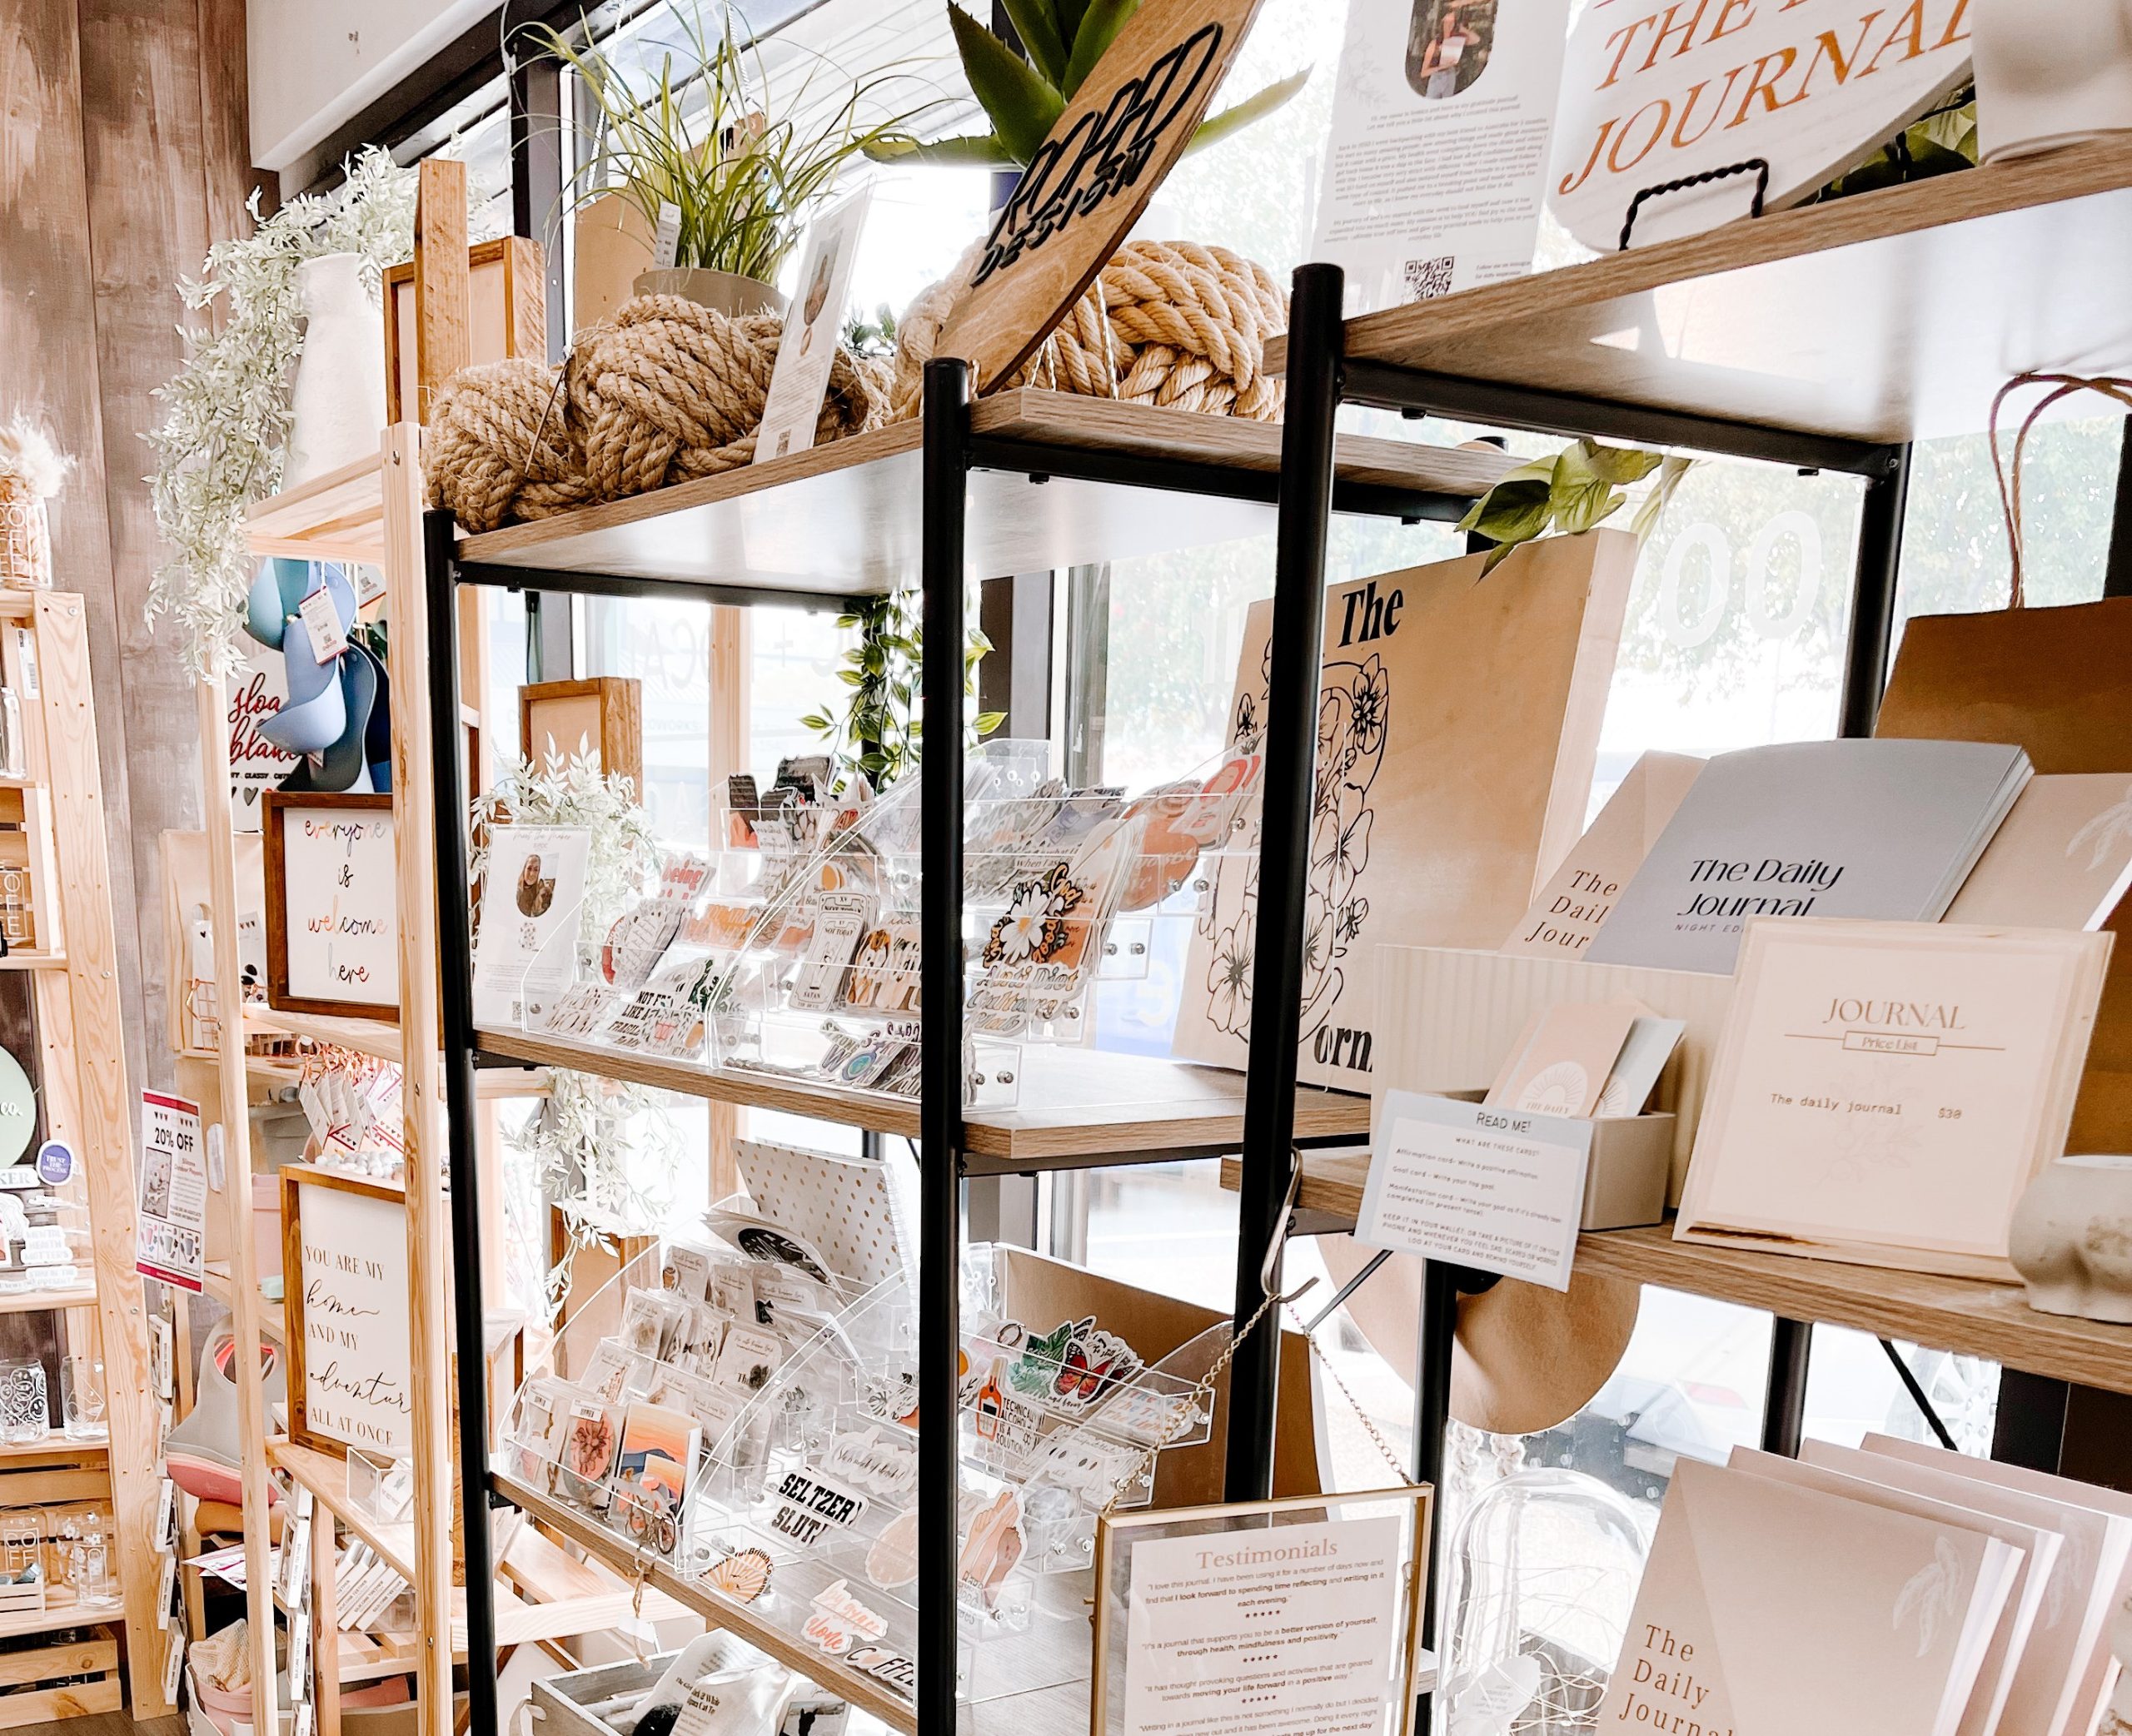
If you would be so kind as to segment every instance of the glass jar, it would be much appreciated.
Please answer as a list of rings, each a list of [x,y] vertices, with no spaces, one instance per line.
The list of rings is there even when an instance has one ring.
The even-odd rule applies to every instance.
[[[62,1360],[60,1370],[62,1428],[67,1438],[78,1440],[103,1440],[109,1437],[104,1365],[101,1360],[87,1355],[69,1355]]]
[[[34,1444],[42,1440],[51,1431],[52,1423],[44,1367],[41,1359],[22,1357],[0,1357],[0,1441],[10,1445]]]

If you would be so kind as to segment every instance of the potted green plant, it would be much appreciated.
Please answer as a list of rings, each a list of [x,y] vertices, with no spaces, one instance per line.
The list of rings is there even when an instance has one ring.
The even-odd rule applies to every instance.
[[[992,124],[989,132],[924,142],[904,134],[869,142],[864,149],[875,160],[1026,167],[1059,116],[1139,7],[1140,0],[1004,0],[1006,12],[1022,46],[1018,49],[950,1],[949,17],[969,87]],[[1198,151],[1247,127],[1285,104],[1307,84],[1312,69],[1307,67],[1203,122],[1187,150]]]
[[[654,70],[637,70],[619,48],[598,43],[580,47],[548,25],[525,26],[516,41],[571,69],[584,85],[579,168],[564,188],[564,204],[584,220],[594,206],[647,239],[670,206],[678,224],[673,265],[645,270],[634,280],[635,292],[680,294],[734,316],[783,309],[775,280],[816,206],[833,192],[842,172],[867,150],[890,147],[908,137],[904,128],[929,103],[874,121],[865,117],[884,107],[879,93],[895,76],[887,72],[826,95],[814,87],[829,63],[819,61],[794,84],[780,82],[779,117],[770,115],[770,79],[757,51],[735,35],[730,8],[713,32],[692,8],[675,8],[684,33],[682,65],[669,52]]]

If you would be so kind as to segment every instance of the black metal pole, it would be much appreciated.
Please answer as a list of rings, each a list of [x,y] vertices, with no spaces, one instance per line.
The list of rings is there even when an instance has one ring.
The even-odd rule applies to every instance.
[[[2059,1472],[2065,1445],[2072,1389],[2068,1382],[2007,1367],[2001,1371],[1990,1457],[1995,1461],[2055,1475]]]
[[[1283,447],[1253,973],[1249,1062],[1244,1109],[1235,1301],[1236,1327],[1240,1331],[1263,1304],[1262,1273],[1268,1254],[1281,1232],[1292,1167],[1304,924],[1323,619],[1324,565],[1333,475],[1334,427],[1341,390],[1343,274],[1337,267],[1320,264],[1301,266],[1293,276]],[[1230,1370],[1225,1488],[1230,1501],[1263,1499],[1272,1495],[1280,1326],[1275,1318],[1241,1346]]]
[[[1802,1439],[1812,1330],[1811,1324],[1776,1316],[1772,1321],[1772,1341],[1761,1436],[1762,1450],[1796,1458]]]
[[[2120,435],[2120,455],[2114,501],[2112,529],[2103,589],[2104,598],[2132,597],[2132,419],[2128,419]]]
[[[964,540],[971,381],[966,361],[939,358],[925,365],[922,429],[923,497],[921,717],[921,921],[922,1149],[919,1291],[919,1407],[934,1432],[919,1435],[917,1728],[943,1734],[955,1729],[958,1661],[958,1484],[959,1292],[963,1131],[963,943]]]
[[[463,1515],[469,1726],[474,1731],[500,1730],[491,1536],[489,1524],[488,1430],[474,1067],[475,1037],[465,781],[462,764],[455,524],[450,511],[432,510],[424,521],[429,627],[429,674],[436,863],[436,938],[439,953],[442,1067],[449,1168],[461,1497]]]
[[[1852,613],[1840,714],[1840,735],[1851,739],[1871,736],[1887,674],[1895,611],[1898,572],[1910,468],[1910,448],[1906,445],[1890,448],[1886,465],[1867,481],[1861,508]]]

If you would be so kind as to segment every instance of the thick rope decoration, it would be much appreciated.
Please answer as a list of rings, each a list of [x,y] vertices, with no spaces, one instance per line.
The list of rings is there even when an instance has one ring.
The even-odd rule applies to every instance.
[[[513,520],[544,518],[594,501],[619,499],[750,464],[783,326],[774,314],[734,318],[680,297],[658,295],[625,302],[612,322],[588,328],[560,370],[516,359],[461,370],[440,395],[425,444],[432,502],[451,508],[463,528],[479,532]],[[881,425],[888,411],[888,367],[839,350],[815,436],[819,443]]]
[[[679,297],[660,295],[626,301],[611,322],[585,330],[560,370],[521,359],[476,366],[458,373],[440,395],[424,443],[431,503],[451,508],[462,527],[475,533],[715,474],[750,464],[783,328],[774,314],[732,317]],[[1271,420],[1281,414],[1282,387],[1263,371],[1265,341],[1286,328],[1286,299],[1265,269],[1223,248],[1138,241],[1122,247],[1014,384],[1173,408]],[[838,351],[815,438],[818,445],[916,415],[924,367],[979,256],[973,246],[947,279],[921,293],[901,319],[894,364]]]
[[[1034,359],[1007,386],[1029,386],[1145,404],[1267,420],[1279,417],[1283,400],[1281,385],[1263,370],[1265,342],[1287,328],[1287,298],[1265,268],[1224,248],[1180,242],[1130,241],[1119,249]],[[892,407],[896,420],[916,414],[925,364],[979,258],[982,245],[969,249],[948,277],[920,294],[899,321]]]

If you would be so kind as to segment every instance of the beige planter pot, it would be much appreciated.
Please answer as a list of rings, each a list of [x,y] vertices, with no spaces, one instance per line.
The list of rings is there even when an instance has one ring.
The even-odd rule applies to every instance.
[[[2015,1209],[2010,1229],[2010,1259],[2026,1282],[2029,1306],[2040,1311],[2120,1324],[2132,1324],[2132,1156],[2075,1156],[2055,1161],[2032,1182]]]
[[[1981,157],[2002,161],[2132,128],[2132,0],[1979,0],[1970,8]]]
[[[720,271],[679,267],[645,271],[635,278],[634,292],[638,295],[677,295],[735,318],[764,313],[783,314],[786,298],[772,286],[753,279]]]

